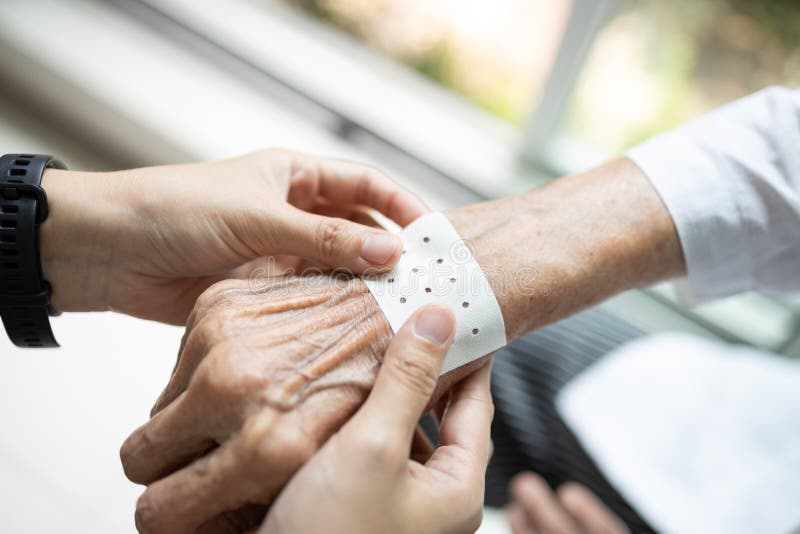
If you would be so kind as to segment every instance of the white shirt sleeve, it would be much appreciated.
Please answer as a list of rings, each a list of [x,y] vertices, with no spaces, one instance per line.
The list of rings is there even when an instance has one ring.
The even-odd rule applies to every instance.
[[[687,265],[689,286],[696,300],[706,300],[749,290],[772,293],[800,291],[800,91],[775,87],[766,89],[723,107],[633,148],[627,154],[646,174],[665,203],[676,225]]]

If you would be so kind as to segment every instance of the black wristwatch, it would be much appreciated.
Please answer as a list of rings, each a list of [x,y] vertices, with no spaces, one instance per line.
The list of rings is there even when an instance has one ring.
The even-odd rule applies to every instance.
[[[58,347],[51,328],[48,316],[57,315],[50,302],[51,286],[43,278],[39,247],[39,226],[48,216],[47,197],[40,184],[46,168],[66,169],[65,164],[49,155],[7,154],[0,158],[0,315],[7,334],[15,345],[22,347]]]

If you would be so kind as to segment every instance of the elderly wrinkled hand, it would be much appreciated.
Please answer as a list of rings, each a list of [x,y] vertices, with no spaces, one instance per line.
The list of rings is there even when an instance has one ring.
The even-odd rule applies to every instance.
[[[232,280],[215,285],[202,295],[190,317],[175,371],[153,411],[153,418],[129,437],[121,451],[125,472],[132,481],[149,485],[137,506],[137,525],[146,532],[188,532],[205,523],[217,524],[231,520],[228,513],[251,504],[268,505],[292,474],[358,409],[370,390],[393,332],[362,280],[320,275],[302,277],[273,277],[264,279],[259,287],[253,288],[250,282]],[[485,363],[482,359],[448,374],[439,381],[437,397],[459,379]],[[248,514],[241,512],[235,516],[239,521]]]

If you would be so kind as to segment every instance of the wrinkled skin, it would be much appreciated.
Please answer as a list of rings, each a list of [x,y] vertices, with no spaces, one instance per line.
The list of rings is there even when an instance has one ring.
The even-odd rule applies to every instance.
[[[212,531],[256,525],[247,518],[261,519],[252,507],[236,514],[223,514],[250,504],[269,504],[292,474],[356,411],[369,393],[392,333],[379,307],[364,284],[357,278],[318,276],[269,277],[259,282],[231,280],[214,285],[201,296],[189,320],[176,370],[153,410],[154,418],[125,441],[121,454],[125,472],[132,481],[150,485],[137,506],[137,527],[146,532],[188,532],[211,520],[203,528]],[[445,376],[439,383],[437,396],[483,361]],[[221,445],[187,467],[183,465]],[[426,445],[420,435],[418,441],[422,447]]]

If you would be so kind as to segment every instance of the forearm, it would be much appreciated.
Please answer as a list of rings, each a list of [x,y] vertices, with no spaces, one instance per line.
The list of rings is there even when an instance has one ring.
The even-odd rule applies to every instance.
[[[685,267],[679,240],[669,213],[643,173],[630,160],[620,159],[584,173],[563,178],[513,197],[450,210],[445,213],[469,245],[495,291],[504,316],[508,339],[514,339],[531,330],[563,318],[627,289],[644,286],[685,273]]]

